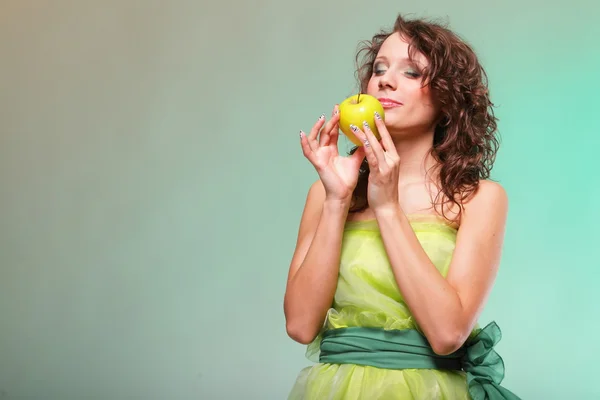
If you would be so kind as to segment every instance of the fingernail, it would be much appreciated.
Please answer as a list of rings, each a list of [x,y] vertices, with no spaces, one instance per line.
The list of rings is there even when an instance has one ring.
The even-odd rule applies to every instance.
[[[376,118],[379,120],[381,120],[381,118],[380,114],[376,111],[374,113]]]
[[[320,114],[322,115],[318,118],[321,120],[325,118],[325,115],[324,114]]]
[[[305,134],[301,129],[299,134],[300,138],[302,138],[306,135]]]
[[[339,109],[337,109],[334,111],[334,115],[340,114],[339,113]]]
[[[358,127],[354,126],[356,125],[350,124],[350,126],[351,130],[356,131],[358,130]]]
[[[365,121],[363,121],[363,125],[365,128],[369,128],[369,124]]]

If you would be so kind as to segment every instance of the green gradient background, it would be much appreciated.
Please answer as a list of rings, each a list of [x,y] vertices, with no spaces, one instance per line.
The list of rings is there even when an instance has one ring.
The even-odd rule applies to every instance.
[[[597,288],[599,275],[599,149],[598,2],[576,0],[566,2],[390,1],[216,2],[134,0],[79,1],[2,0],[0,10],[0,399],[284,399],[301,367],[308,365],[303,347],[286,337],[282,307],[285,281],[307,188],[317,176],[300,151],[298,129],[309,129],[319,115],[354,91],[353,58],[357,43],[393,21],[397,12],[443,17],[477,49],[487,69],[500,123],[502,146],[493,174],[509,192],[511,207],[502,268],[481,322],[498,321],[505,335],[498,348],[507,366],[505,385],[526,399],[599,399],[597,376],[598,334]]]

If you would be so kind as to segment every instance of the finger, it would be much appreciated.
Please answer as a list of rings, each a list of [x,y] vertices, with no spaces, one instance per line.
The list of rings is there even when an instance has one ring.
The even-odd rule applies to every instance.
[[[386,127],[384,122],[378,112],[376,110],[375,115],[375,124],[379,133],[381,137],[381,141],[383,145],[385,151],[389,152],[391,155],[398,156],[396,147]]]
[[[332,150],[334,155],[339,155],[337,146],[338,142],[339,134],[339,117],[340,119],[339,110],[339,106],[340,105],[336,104],[332,112],[333,125],[329,131],[328,134],[329,141],[324,145],[333,145]]]
[[[334,126],[331,131],[330,135],[330,139],[328,144],[332,146],[331,150],[333,155],[337,156],[338,155],[339,155],[338,147],[339,137],[339,122],[334,125]]]
[[[354,125],[349,125],[355,135],[363,142],[363,146],[365,155],[372,171],[374,172],[379,170],[379,162],[371,146],[370,140],[367,137],[364,132],[361,131],[358,127]]]
[[[317,138],[318,135],[325,122],[325,117],[323,113],[318,119],[316,123],[313,126],[308,136],[307,137],[310,148],[314,151],[318,149],[319,145]]]
[[[320,146],[326,146],[330,144],[331,134],[334,128],[339,122],[339,113],[334,109],[331,119],[327,122],[321,131],[321,134],[319,142]]]
[[[304,155],[309,161],[313,162],[313,154],[314,154],[312,149],[310,146],[308,138],[306,134],[301,130],[300,133],[300,139],[302,150]]]
[[[370,127],[368,123],[365,120],[363,123],[363,130],[370,145],[370,146],[378,161],[380,166],[386,168],[387,164],[383,148],[375,136]]]

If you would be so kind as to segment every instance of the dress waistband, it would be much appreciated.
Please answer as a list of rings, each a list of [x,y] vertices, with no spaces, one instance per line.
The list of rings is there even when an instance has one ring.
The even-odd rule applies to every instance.
[[[379,328],[352,327],[333,329],[324,332],[320,347],[320,362],[334,364],[356,364],[388,369],[438,369],[461,370],[466,372],[470,396],[474,400],[520,400],[518,396],[500,385],[505,373],[503,360],[493,348],[501,338],[501,330],[495,322],[491,322],[470,339],[457,351],[448,355],[438,355],[432,349],[426,338],[415,329],[397,330],[386,330]]]

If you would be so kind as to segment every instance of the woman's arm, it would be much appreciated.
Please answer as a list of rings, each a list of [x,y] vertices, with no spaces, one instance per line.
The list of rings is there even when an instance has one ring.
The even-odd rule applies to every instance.
[[[507,216],[508,202],[505,191],[499,184],[489,181],[481,181],[479,189],[473,197],[465,206],[453,256],[446,279],[439,272],[430,260],[420,244],[406,217],[400,208],[375,210],[383,241],[394,273],[401,292],[407,304],[435,352],[439,354],[448,354],[457,350],[467,339],[481,312],[492,288],[499,266]]]
[[[317,181],[310,187],[300,225],[296,247],[290,266],[284,302],[287,334],[298,343],[309,344],[317,335],[322,326],[328,310],[332,304],[337,285],[343,229],[349,209],[350,201],[330,201],[325,198],[325,191],[321,182]]]

